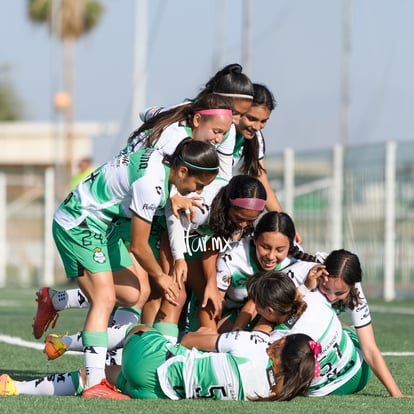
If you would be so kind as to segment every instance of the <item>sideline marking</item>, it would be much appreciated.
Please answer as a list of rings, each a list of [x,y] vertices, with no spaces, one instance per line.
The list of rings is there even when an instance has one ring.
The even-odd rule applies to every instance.
[[[414,315],[414,309],[405,308],[399,307],[389,307],[373,306],[369,305],[370,311],[381,313],[390,313],[395,314],[410,315]]]
[[[7,344],[19,346],[29,348],[43,351],[44,346],[45,345],[40,343],[23,340],[22,338],[5,335],[0,334],[0,342],[7,343]],[[64,353],[66,354],[73,355],[79,355],[83,354],[80,352],[72,351],[68,351]]]

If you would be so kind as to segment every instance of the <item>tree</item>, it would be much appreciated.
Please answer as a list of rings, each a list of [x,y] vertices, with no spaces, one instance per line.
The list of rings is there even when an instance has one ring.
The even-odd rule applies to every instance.
[[[0,65],[0,122],[15,121],[22,120],[24,113],[23,108],[21,100],[16,91],[12,83],[7,74],[9,68],[5,65]]]
[[[67,172],[70,176],[72,172],[73,156],[73,134],[72,130],[73,122],[74,59],[74,48],[76,40],[93,30],[98,24],[104,10],[103,6],[99,1],[87,0],[28,0],[28,14],[30,19],[35,23],[48,24],[51,34],[57,36],[63,40],[64,48],[64,87],[66,96],[65,105],[59,109],[63,110],[65,114],[66,138],[66,162]]]

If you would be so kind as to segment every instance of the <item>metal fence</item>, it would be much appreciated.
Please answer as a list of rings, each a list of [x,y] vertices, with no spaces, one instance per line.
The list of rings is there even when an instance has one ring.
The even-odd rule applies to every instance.
[[[345,148],[337,146],[327,150],[295,153],[288,148],[283,154],[266,157],[266,166],[271,183],[284,208],[293,218],[304,240],[303,246],[306,252],[328,251],[343,247],[359,255],[363,269],[363,280],[368,296],[380,296],[390,299],[412,295],[414,288],[414,143],[409,142],[388,143]],[[0,173],[0,287],[9,284],[20,285],[55,284],[65,280],[61,263],[56,253],[51,234],[52,217],[56,204],[54,188],[54,170],[28,169],[12,173]]]
[[[394,142],[345,148],[337,146],[327,151],[301,152],[294,153],[287,149],[284,154],[267,158],[266,163],[272,186],[286,211],[291,214],[304,241],[303,246],[306,252],[329,251],[338,248],[345,248],[357,254],[360,258],[363,270],[363,282],[369,296],[379,296],[389,299],[413,296],[414,287],[414,142],[393,143]]]

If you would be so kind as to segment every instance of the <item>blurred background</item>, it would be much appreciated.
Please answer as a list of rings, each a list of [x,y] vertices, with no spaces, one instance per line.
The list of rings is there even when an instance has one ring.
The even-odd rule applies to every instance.
[[[414,55],[412,51],[414,2],[407,0],[213,0],[202,2],[187,0],[125,0],[118,2],[107,0],[16,0],[1,3],[0,31],[0,285],[52,283],[65,279],[51,239],[50,224],[55,206],[68,192],[81,160],[89,158],[95,167],[113,156],[124,144],[130,132],[139,125],[138,112],[147,106],[175,104],[196,94],[216,71],[226,64],[239,62],[253,81],[263,83],[271,89],[278,103],[265,130],[268,173],[284,207],[294,218],[308,252],[344,247],[359,254],[364,268],[364,278],[371,294],[392,298],[411,294],[414,263],[413,183],[414,165],[414,120],[410,109],[414,95]]]

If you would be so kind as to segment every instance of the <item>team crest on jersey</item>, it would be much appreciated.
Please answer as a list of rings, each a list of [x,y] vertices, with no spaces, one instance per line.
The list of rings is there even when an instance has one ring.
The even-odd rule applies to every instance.
[[[226,285],[230,286],[232,277],[230,276],[232,275],[224,275],[222,278],[223,283]]]
[[[101,249],[101,248],[98,247],[94,249],[93,260],[97,262],[98,263],[102,264],[106,262],[106,258],[104,254]]]

